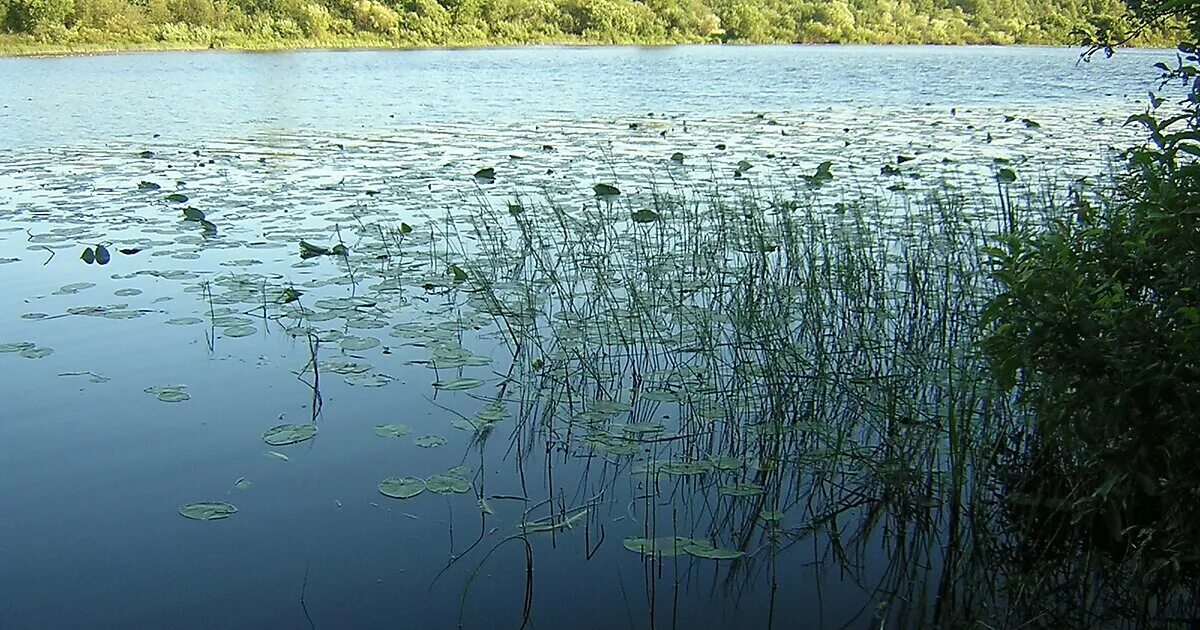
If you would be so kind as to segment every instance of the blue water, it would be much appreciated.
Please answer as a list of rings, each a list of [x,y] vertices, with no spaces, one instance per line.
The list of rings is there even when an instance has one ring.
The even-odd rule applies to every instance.
[[[353,354],[325,345],[323,359],[358,354],[394,380],[382,388],[358,387],[326,374],[319,436],[310,443],[280,448],[291,461],[267,457],[261,434],[277,422],[306,422],[312,411],[310,390],[295,377],[307,360],[307,345],[253,315],[254,297],[225,295],[232,283],[303,286],[308,299],[372,294],[381,275],[366,257],[352,283],[333,261],[299,264],[296,241],[370,240],[373,223],[418,225],[419,251],[433,250],[429,227],[473,204],[554,198],[571,207],[592,203],[591,184],[611,180],[637,201],[669,185],[790,187],[828,159],[838,177],[819,203],[865,196],[904,209],[907,197],[879,172],[905,153],[913,190],[944,185],[991,194],[995,164],[1010,164],[1025,182],[1060,183],[1103,173],[1112,157],[1107,148],[1137,138],[1119,122],[1140,107],[1167,51],[1131,50],[1083,64],[1072,48],[715,46],[652,48],[542,48],[399,52],[175,53],[0,60],[0,343],[35,342],[56,351],[41,360],[0,353],[0,627],[308,627],[450,628],[519,627],[527,583],[525,548],[515,539],[484,555],[522,520],[522,502],[490,498],[495,515],[482,516],[474,493],[395,500],[380,495],[375,484],[388,476],[427,475],[468,464],[485,496],[522,494],[577,505],[610,488],[585,528],[530,537],[534,561],[531,628],[762,627],[862,626],[872,618],[892,547],[876,537],[867,541],[848,572],[832,559],[828,539],[805,537],[776,558],[743,564],[731,577],[728,562],[676,560],[650,564],[621,546],[622,537],[644,534],[648,514],[656,515],[659,537],[707,518],[713,484],[672,480],[654,509],[639,508],[639,478],[598,458],[546,454],[539,436],[523,483],[509,447],[514,421],[500,425],[482,455],[450,421],[481,404],[465,392],[433,392],[427,351],[379,330],[340,327],[345,334],[380,336],[384,346]],[[408,294],[391,305],[399,321],[453,322],[461,306],[421,292],[421,278],[406,278]],[[219,327],[167,325],[173,317],[207,318],[226,306],[254,321],[258,335],[228,339]],[[505,348],[485,324],[463,339],[499,362],[466,372],[500,387]],[[235,502],[240,512],[225,521],[197,522],[180,517],[179,505],[202,500]],[[216,236],[201,236],[162,195],[182,192],[220,228]],[[80,250],[96,245],[143,248],[101,267],[80,262]],[[71,307],[115,305],[140,311],[134,320],[69,315]],[[186,383],[191,400],[161,403],[144,388]],[[395,440],[374,436],[373,426],[394,421],[414,428],[411,437]],[[639,408],[640,420],[678,421],[667,406]],[[941,558],[936,548],[915,561],[922,574],[937,575]],[[799,528],[806,498],[794,496],[783,526]],[[497,168],[497,184],[482,188],[469,176],[483,166]],[[448,437],[443,448],[419,449],[411,439],[424,433]],[[88,370],[111,379],[100,384],[61,374]],[[54,294],[73,281],[96,283],[76,294]],[[203,282],[229,300],[208,303]],[[161,192],[138,191],[141,180],[162,186]],[[674,151],[686,153],[685,167],[668,161]],[[465,601],[463,584],[480,567]],[[438,578],[451,556],[464,557]],[[743,178],[739,160],[756,165]]]
[[[31,148],[145,137],[154,133],[173,140],[201,141],[258,131],[346,132],[385,133],[402,125],[444,122],[490,124],[563,118],[583,120],[650,112],[698,116],[755,112],[794,112],[832,106],[903,107],[931,104],[941,107],[1032,105],[1102,108],[1114,102],[1142,101],[1156,76],[1151,64],[1171,57],[1168,51],[1124,50],[1114,57],[1081,64],[1076,48],[725,46],[653,48],[529,48],[395,52],[155,53],[38,59],[0,59],[0,147]]]

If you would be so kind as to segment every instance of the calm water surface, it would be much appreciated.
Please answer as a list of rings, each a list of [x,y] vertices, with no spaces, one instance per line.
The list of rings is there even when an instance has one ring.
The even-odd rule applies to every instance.
[[[791,193],[831,212],[867,200],[880,216],[896,218],[933,190],[951,191],[990,208],[999,168],[1012,168],[1024,183],[1052,191],[1105,172],[1116,146],[1138,137],[1118,123],[1141,105],[1164,51],[1123,51],[1113,59],[1079,64],[1076,50],[1031,48],[683,47],[502,49],[473,51],[147,54],[0,61],[0,330],[3,407],[0,411],[0,627],[308,627],[484,627],[796,627],[866,623],[893,614],[875,587],[889,579],[895,540],[867,537],[848,569],[831,540],[811,535],[813,499],[800,472],[765,504],[719,491],[765,470],[744,448],[729,469],[678,470],[648,483],[645,468],[714,456],[721,438],[696,451],[693,392],[671,351],[651,362],[674,385],[647,389],[635,356],[541,400],[530,383],[511,383],[511,342],[474,293],[456,288],[451,262],[477,272],[487,260],[488,236],[469,232],[487,208],[506,218],[509,203],[586,215],[611,210],[592,195],[597,181],[621,186],[620,209],[635,210],[676,191],[725,190],[750,198]],[[702,537],[746,555],[737,562],[680,555],[645,561],[623,538]],[[315,439],[287,447],[264,445],[262,433],[276,424],[313,422],[308,329],[319,338],[321,404]],[[469,492],[388,498],[376,486],[387,477],[432,476],[459,466]],[[566,353],[549,283],[521,289],[521,272],[506,270],[513,282],[496,289],[540,305]],[[205,522],[182,518],[181,504],[226,501],[240,510],[227,519]],[[348,243],[350,259],[298,257],[298,241],[328,245]],[[491,405],[506,411],[484,441],[464,422]],[[572,520],[528,535],[534,570],[530,588],[520,522]],[[113,258],[106,266],[84,264],[80,252],[102,242]],[[909,582],[941,571],[936,541]],[[188,400],[165,403],[148,387],[185,386]],[[836,179],[819,189],[803,184],[827,160]],[[412,430],[402,437],[379,437],[374,427],[395,422]],[[633,401],[633,410],[594,408],[592,399]],[[215,230],[184,220],[184,207],[202,211]],[[416,228],[398,241],[383,236],[403,222]],[[562,246],[553,230],[541,235],[547,252]],[[494,184],[471,177],[482,167],[496,169]],[[479,378],[480,388],[431,386]],[[301,303],[285,303],[288,286],[303,291]],[[532,411],[548,425],[518,423]]]

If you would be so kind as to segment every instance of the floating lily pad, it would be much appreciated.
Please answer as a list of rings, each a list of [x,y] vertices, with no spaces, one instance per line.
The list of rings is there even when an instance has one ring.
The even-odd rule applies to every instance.
[[[621,428],[623,432],[633,435],[654,434],[664,432],[665,426],[661,423],[630,423]]]
[[[682,476],[705,474],[713,469],[712,463],[706,460],[696,460],[694,461],[675,461],[669,462],[661,466],[660,471],[668,474]]]
[[[630,215],[631,220],[637,223],[651,223],[660,220],[660,215],[652,210],[648,209],[642,209],[634,212]]]
[[[350,336],[342,339],[340,345],[345,350],[354,351],[358,351],[370,349],[380,345],[380,340],[373,337],[362,337]]]
[[[465,493],[471,490],[471,482],[461,477],[447,474],[439,474],[429,477],[426,481],[426,486],[429,491],[441,494]]]
[[[433,383],[433,387],[441,390],[454,391],[466,390],[476,388],[483,385],[484,381],[473,378],[459,378],[447,381],[440,381]]]
[[[185,386],[181,385],[175,386],[158,386],[146,388],[143,392],[155,395],[157,399],[163,402],[173,403],[182,402],[190,399],[190,395],[184,391]]]
[[[269,445],[276,446],[290,445],[311,439],[318,433],[318,427],[314,424],[282,424],[269,428],[263,435],[263,441]]]
[[[598,183],[593,186],[593,190],[596,195],[602,197],[610,197],[620,195],[620,190],[615,186],[604,183]]]
[[[411,428],[405,425],[392,423],[392,424],[377,425],[374,430],[376,434],[382,437],[386,437],[397,438],[405,436],[411,433]]]
[[[447,443],[447,439],[444,437],[436,435],[424,435],[414,439],[414,443],[418,446],[424,448],[434,448],[439,447]]]
[[[774,523],[782,520],[783,516],[782,512],[774,510],[763,510],[759,516],[765,521]]]
[[[35,347],[29,348],[20,351],[20,356],[29,359],[40,359],[51,355],[55,351],[51,348],[45,347]]]
[[[728,559],[735,559],[744,555],[744,552],[735,550],[715,547],[709,541],[697,540],[694,539],[684,546],[684,551],[688,554],[699,558],[719,560]]]
[[[65,285],[54,291],[54,295],[71,295],[96,286],[96,283],[86,282],[81,282],[79,283],[73,283]]]
[[[591,403],[591,409],[596,412],[608,415],[613,415],[629,411],[631,407],[628,403],[623,401],[603,400],[596,400]]]
[[[370,387],[381,387],[391,383],[394,379],[388,376],[380,374],[374,374],[360,373],[345,376],[343,380],[348,384],[357,386]]]
[[[201,502],[183,505],[179,507],[179,513],[186,518],[196,520],[208,521],[225,519],[238,511],[236,507],[231,504],[222,502]]]
[[[738,497],[755,496],[764,492],[763,487],[757,484],[749,483],[741,483],[727,486],[723,486],[718,489],[719,494],[727,496]]]
[[[75,372],[62,372],[57,375],[61,377],[88,377],[88,380],[93,383],[102,383],[110,381],[112,379],[90,371],[77,371]]]
[[[222,334],[226,337],[237,338],[249,336],[258,333],[257,329],[253,326],[249,325],[239,325],[223,329]]]
[[[36,344],[29,342],[12,342],[8,343],[0,344],[0,353],[17,353],[36,347]]]
[[[733,471],[742,467],[743,461],[738,458],[727,456],[714,456],[709,458],[709,460],[716,469],[726,471]]]
[[[424,492],[427,488],[426,481],[415,477],[409,477],[397,478],[393,477],[384,480],[378,484],[378,488],[381,493],[392,498],[402,499],[406,499],[414,497]]]
[[[176,325],[192,325],[202,323],[202,319],[194,317],[181,317],[179,318],[173,318],[166,321],[165,324]]]
[[[630,537],[623,540],[623,546],[627,549],[645,556],[666,557],[674,557],[684,553],[687,545],[693,543],[692,539],[683,537],[663,537],[651,539],[636,537]]]

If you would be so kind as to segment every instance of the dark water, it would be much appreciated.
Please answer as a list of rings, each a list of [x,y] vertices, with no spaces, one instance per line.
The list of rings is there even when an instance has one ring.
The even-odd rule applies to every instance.
[[[716,490],[753,471],[748,454],[738,470],[646,482],[637,466],[698,456],[674,442],[640,444],[633,458],[557,432],[572,424],[563,399],[538,400],[531,384],[506,385],[512,358],[503,328],[445,282],[446,260],[478,260],[486,240],[445,242],[441,229],[473,224],[466,209],[552,199],[566,209],[591,207],[593,182],[616,182],[635,206],[672,187],[749,186],[788,190],[828,159],[837,183],[812,194],[822,206],[863,198],[900,214],[924,190],[993,191],[997,168],[1012,167],[1025,182],[1054,186],[1105,172],[1109,151],[1137,136],[1117,124],[1140,103],[1163,51],[1131,51],[1081,66],[1073,49],[686,47],[261,54],[199,53],[0,60],[0,345],[24,342],[54,350],[47,356],[0,353],[0,498],[0,627],[307,627],[416,627],[542,627],[790,627],[860,625],[891,615],[876,587],[890,575],[894,540],[866,537],[848,570],[827,538],[799,536],[813,502],[800,481],[789,482],[771,502],[783,517],[773,535],[750,510]],[[279,295],[288,285],[302,289],[321,341],[319,359],[370,362],[367,376],[322,372],[318,437],[294,446],[268,447],[261,436],[272,425],[313,420],[308,344]],[[677,556],[651,562],[621,545],[626,537],[715,535],[717,544],[731,547],[747,529],[727,526],[734,519],[751,524],[741,563]],[[460,465],[472,491],[392,500],[376,489],[383,478],[433,475]],[[501,419],[482,448],[452,422],[497,402],[519,419],[533,407],[568,417],[559,428]],[[637,399],[622,423],[663,423],[652,435],[687,435],[692,409],[676,399]],[[522,510],[548,499],[565,515],[587,512],[572,528],[529,534],[533,582],[517,524],[550,514]],[[417,228],[404,246],[411,261],[385,270],[376,226],[397,227],[403,221]],[[572,405],[639,392],[627,373],[608,384],[583,381]],[[432,371],[426,364],[439,342],[468,349],[485,364]],[[240,510],[229,519],[204,522],[181,518],[179,506],[198,501],[229,501]],[[352,247],[349,266],[327,257],[300,261],[297,242],[334,243],[340,237]],[[161,402],[145,388],[186,384],[187,401]],[[113,256],[105,266],[83,264],[79,252],[102,242]],[[481,388],[453,392],[430,386],[459,376],[484,380]],[[912,572],[936,576],[942,561],[935,542]],[[900,154],[913,158],[900,181],[880,174]],[[412,428],[404,438],[379,437],[373,427],[392,422]],[[181,219],[184,206],[202,210],[218,232]],[[365,298],[356,308],[313,306],[317,300]],[[346,337],[378,339],[375,348],[343,347]],[[491,186],[470,177],[484,166],[498,171]],[[445,445],[422,449],[413,438],[443,436]]]

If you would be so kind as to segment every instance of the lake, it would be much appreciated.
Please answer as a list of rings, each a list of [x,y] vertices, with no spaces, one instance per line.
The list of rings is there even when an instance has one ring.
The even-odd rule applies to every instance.
[[[1140,132],[1121,123],[1142,108],[1167,51],[1131,50],[1083,64],[1073,48],[715,46],[268,53],[199,52],[0,60],[0,392],[0,494],[7,502],[0,528],[0,625],[7,627],[807,627],[991,619],[993,561],[961,551],[1004,516],[961,517],[998,490],[975,454],[1004,441],[1022,414],[989,384],[969,345],[979,305],[991,288],[977,250],[1017,210],[1031,218],[1095,187]]]

